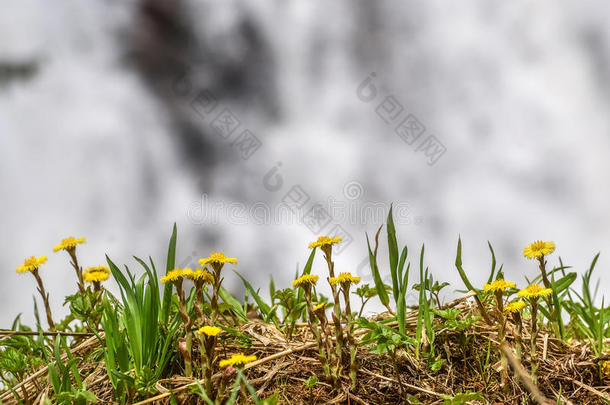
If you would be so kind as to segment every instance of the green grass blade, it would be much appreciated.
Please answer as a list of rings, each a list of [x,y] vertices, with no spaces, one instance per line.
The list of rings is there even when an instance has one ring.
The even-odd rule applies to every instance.
[[[488,240],[488,246],[492,256],[492,260],[491,271],[490,275],[488,279],[488,283],[491,283],[494,279],[495,272],[496,266],[496,260],[495,253],[492,246],[490,242]]]
[[[554,309],[555,310],[554,319],[558,327],[560,338],[564,340],[565,333],[565,329],[562,318],[561,311],[561,307],[557,289],[553,287],[552,292],[552,297]],[[555,285],[555,279],[553,274],[552,279],[552,285]]]
[[[399,295],[399,280],[397,272],[399,257],[398,246],[395,227],[393,219],[392,210],[392,206],[391,204],[389,211],[387,219],[387,229],[386,227],[387,235],[389,256],[390,270],[392,281],[392,288],[393,296],[396,303]]]
[[[246,322],[248,319],[246,313],[238,300],[229,293],[224,287],[220,287],[219,294],[220,298],[229,306],[234,313],[241,321]]]
[[[553,278],[552,285],[554,290],[559,294],[566,290],[576,281],[577,277],[577,273],[571,272],[557,280],[555,280],[553,274]]]
[[[305,266],[303,271],[303,275],[310,274],[315,256],[315,251],[316,253],[317,248],[313,247]],[[304,291],[300,288],[297,294],[297,296],[298,302],[301,302],[304,298]],[[298,278],[298,271],[297,271],[295,279]]]
[[[398,267],[398,277],[399,289],[403,284],[403,279],[404,273],[403,275],[404,267],[408,254],[408,249],[406,245],[405,245],[401,253],[399,262]]]
[[[480,312],[486,322],[491,325],[492,323],[488,316],[487,312],[481,302],[478,290],[474,288],[474,287],[469,280],[462,266],[462,259],[461,257],[462,253],[462,249],[461,238],[459,236],[458,241],[455,264],[457,270],[463,282],[469,291],[474,291],[476,295],[474,297],[477,303]]]
[[[379,299],[384,306],[389,307],[389,297],[386,290],[378,269],[376,256],[377,252],[377,245],[376,245],[374,254],[371,249],[370,242],[367,234],[366,236],[368,248],[369,258],[370,265]],[[377,231],[376,242],[380,231],[381,228]]]
[[[307,275],[311,273],[311,271],[315,255],[317,248],[313,248],[308,259],[303,271],[303,275]]]
[[[408,283],[410,268],[410,262],[408,265],[401,284],[399,296],[397,304],[397,318],[399,326],[399,332],[404,335],[406,334],[406,294],[408,290]]]
[[[174,269],[175,267],[176,248],[177,238],[177,227],[175,222],[174,224],[172,234],[169,242],[167,259],[166,264],[166,273]],[[171,283],[167,283],[164,287],[163,294],[163,302],[161,314],[161,317],[164,323],[168,322],[172,296],[172,288],[173,288]]]
[[[276,290],[276,289],[273,277],[274,276],[270,275],[269,288],[269,292],[271,299],[271,304],[272,306],[275,304],[275,300],[274,298]]]
[[[461,238],[459,236],[456,256],[455,265],[463,282],[469,291],[473,291],[478,292],[471,283],[468,278],[462,266],[462,259],[461,257],[462,253],[462,249]]]
[[[246,278],[241,275],[238,271],[234,270],[234,273],[240,278],[246,289],[253,298],[262,314],[266,317],[268,315],[270,310],[270,306],[262,299],[258,293],[252,286]]]
[[[420,347],[421,345],[422,333],[424,322],[424,318],[425,294],[425,284],[427,280],[424,277],[423,265],[424,249],[424,245],[422,245],[420,256],[420,265],[419,267],[420,279],[418,309],[418,315],[416,327],[416,341],[417,343],[415,347],[416,357],[419,358]]]
[[[602,302],[601,307],[599,313],[599,319],[597,333],[597,352],[598,356],[601,356],[604,350],[604,327],[606,322],[605,317],[605,298],[602,298]]]

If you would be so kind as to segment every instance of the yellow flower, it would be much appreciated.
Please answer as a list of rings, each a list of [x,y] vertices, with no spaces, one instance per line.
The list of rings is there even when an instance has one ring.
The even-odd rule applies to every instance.
[[[504,291],[509,288],[515,288],[515,283],[511,282],[508,282],[503,279],[498,279],[489,284],[485,284],[483,288],[485,292],[486,291],[494,291],[492,292],[500,291]]]
[[[317,283],[319,276],[306,274],[293,281],[293,287],[297,288],[302,287],[313,285]]]
[[[526,258],[534,259],[540,257],[551,254],[555,249],[555,243],[552,241],[535,241],[529,245],[524,248],[523,253]]]
[[[548,296],[552,293],[552,289],[548,288],[544,288],[536,284],[532,284],[526,288],[519,291],[517,296],[524,298],[536,298]]]
[[[109,274],[110,274],[110,269],[106,266],[91,266],[86,269],[85,272],[103,272]]]
[[[165,284],[165,283],[170,282],[175,282],[181,280],[186,275],[191,274],[188,272],[192,272],[192,270],[188,268],[183,269],[177,268],[168,272],[165,276],[161,277],[161,282]]]
[[[323,302],[313,307],[313,312],[315,312],[319,310],[324,308],[326,304],[327,303]]]
[[[60,250],[64,250],[68,251],[74,249],[79,244],[85,243],[86,241],[84,237],[78,238],[71,237],[67,237],[67,238],[62,239],[61,243],[57,244],[53,249],[54,253]]]
[[[205,335],[213,337],[218,335],[221,331],[221,329],[217,327],[208,325],[201,327],[198,331],[199,335],[205,334]]]
[[[610,376],[610,361],[604,361],[602,364],[602,371],[606,376]]]
[[[183,278],[192,279],[190,278],[194,275],[194,271],[192,269],[188,268],[183,268],[185,269],[182,269],[181,277]]]
[[[18,273],[32,272],[39,269],[41,264],[45,263],[47,260],[47,256],[42,256],[36,257],[32,256],[32,257],[25,259],[23,264],[18,266],[16,269],[17,274]]]
[[[329,278],[329,283],[334,286],[338,283],[347,285],[352,284],[352,283],[357,284],[360,282],[361,278],[352,276],[350,272],[343,272],[345,273],[340,273],[337,277]]]
[[[85,282],[89,282],[89,283],[106,281],[109,277],[110,271],[106,266],[96,266],[94,267],[87,268],[83,274],[83,278]]]
[[[195,270],[188,273],[184,274],[185,277],[196,283],[209,284],[213,284],[214,282],[214,278],[212,274],[206,270],[198,269]]]
[[[524,309],[526,305],[524,301],[516,301],[508,304],[504,307],[504,311],[509,312],[517,313]]]
[[[230,359],[221,360],[219,363],[219,367],[234,366],[239,366],[247,364],[256,360],[258,358],[253,355],[247,356],[242,353],[238,354],[233,354]]]
[[[316,241],[309,244],[309,248],[321,247],[322,248],[334,245],[339,243],[343,240],[342,239],[341,237],[335,237],[331,238],[327,236],[320,236]]]
[[[237,264],[237,258],[227,257],[222,252],[220,253],[213,252],[208,258],[204,258],[199,260],[200,265],[203,266],[210,264],[214,265],[215,264],[222,264],[226,263]]]

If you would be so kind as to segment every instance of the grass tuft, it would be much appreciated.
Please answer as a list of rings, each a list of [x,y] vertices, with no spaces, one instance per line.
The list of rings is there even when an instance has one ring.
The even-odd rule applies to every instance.
[[[580,277],[558,257],[553,266],[555,243],[536,241],[525,248],[522,255],[533,260],[537,276],[520,283],[505,280],[491,243],[487,242],[492,265],[486,285],[476,285],[468,276],[462,262],[462,239],[458,238],[455,266],[467,291],[452,302],[442,302],[440,292],[450,285],[432,276],[439,273],[425,265],[426,251],[423,243],[415,263],[419,274],[410,275],[411,265],[408,246],[400,247],[391,207],[386,226],[388,269],[379,268],[381,226],[375,233],[373,247],[367,234],[366,238],[373,286],[348,273],[335,274],[334,246],[342,242],[336,235],[323,236],[311,244],[305,267],[296,274],[292,285],[276,286],[272,278],[266,295],[243,268],[233,273],[245,286],[246,296],[238,299],[222,286],[227,266],[237,266],[237,259],[216,252],[200,260],[201,269],[176,269],[177,227],[172,228],[164,274],[158,274],[153,260],[134,258],[138,271],[119,267],[107,256],[107,268],[120,289],[117,298],[102,285],[106,277],[83,277],[75,246],[84,242],[84,238],[62,240],[76,275],[74,294],[65,298],[71,312],[63,320],[53,319],[44,285],[46,256],[32,257],[16,269],[21,273],[33,272],[47,318],[48,330],[41,325],[37,304],[34,300],[35,327],[23,325],[18,314],[10,329],[0,331],[0,404],[78,404],[101,403],[132,404],[316,404],[339,403],[376,404],[476,404],[480,403],[610,404],[610,311],[592,276],[600,253]],[[387,311],[370,317],[363,316],[365,304],[377,299]],[[418,304],[411,309],[405,301],[409,289],[418,291]],[[319,293],[320,283],[329,283],[331,297]],[[391,276],[391,286],[383,283],[383,273]]]

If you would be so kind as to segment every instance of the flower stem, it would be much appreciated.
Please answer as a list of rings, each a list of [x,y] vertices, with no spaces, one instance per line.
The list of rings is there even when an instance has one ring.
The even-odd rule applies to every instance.
[[[402,397],[404,393],[405,389],[402,382],[400,378],[397,359],[396,354],[396,349],[389,351],[390,356],[392,361],[394,377],[395,377],[399,384],[399,395]]]
[[[182,284],[181,280],[175,284],[179,298],[179,312],[182,319],[183,324],[185,332],[185,348],[182,352],[185,362],[185,377],[192,377],[192,366],[191,353],[192,341],[191,324],[191,320],[187,312],[185,295],[182,289]]]
[[[349,343],[350,353],[350,371],[349,371],[351,383],[351,390],[354,391],[357,389],[357,372],[359,364],[357,357],[357,346],[356,341],[353,335],[353,331],[352,316],[351,308],[349,296],[349,284],[342,286],[342,288],[345,304],[345,314],[347,325],[347,339]]]
[[[549,297],[544,297],[545,303],[547,304],[551,318],[551,323],[556,337],[561,337],[561,332],[559,326],[559,322],[557,310],[554,306],[553,302],[552,297],[548,296]],[[545,288],[552,289],[552,285],[548,277],[546,270],[546,261],[544,256],[538,257],[539,264],[539,268],[541,272],[543,284],[544,284]]]
[[[212,265],[214,272],[214,282],[212,290],[212,295],[210,300],[211,310],[211,323],[215,324],[219,314],[218,299],[222,282],[221,273],[222,268],[222,264],[214,264]]]
[[[505,338],[505,321],[503,303],[503,292],[499,290],[495,292],[496,303],[499,316],[498,329],[500,348],[504,342]],[[502,368],[501,373],[501,386],[505,393],[508,388],[507,382],[508,380],[508,364],[507,359],[503,351],[500,349],[501,359],[501,364]]]
[[[334,325],[336,342],[336,350],[339,364],[341,363],[343,356],[344,338],[341,323],[341,308],[339,296],[339,290],[336,285],[331,285],[331,289],[334,301],[333,314],[332,316]],[[334,278],[334,263],[332,260],[332,249],[330,246],[323,250],[328,267],[330,278]]]
[[[537,332],[538,334],[537,325],[537,321],[538,303],[536,298],[531,299],[531,338],[530,342],[531,358],[531,369],[532,379],[535,385],[537,383],[537,371],[538,367],[537,356]]]
[[[213,374],[214,352],[215,352],[216,338],[215,336],[211,336],[199,335],[201,350],[200,348],[201,354],[202,374],[205,380],[205,387],[206,393],[210,398],[214,398],[212,379]]]
[[[516,342],[516,355],[518,360],[521,361],[522,357],[522,335],[523,325],[520,313],[516,312],[515,314],[514,312],[514,321],[517,327],[517,334],[515,338]]]
[[[78,263],[77,257],[75,252],[75,248],[71,249],[69,249],[68,252],[70,256],[72,261],[71,264],[75,270],[77,276],[78,282],[77,284],[80,292],[85,293],[84,281],[83,278],[82,271]]]
[[[47,319],[48,324],[51,331],[55,331],[56,328],[53,320],[50,306],[49,301],[49,295],[46,291],[43,284],[42,280],[40,277],[37,268],[32,272],[37,282],[38,286],[38,290],[43,300],[45,308]]]
[[[196,284],[198,283],[195,284],[196,290],[196,298],[194,302],[194,305],[197,317],[200,321],[202,325],[206,323],[206,318],[202,308],[203,308],[203,288],[202,284]]]
[[[311,292],[310,287],[304,290],[304,296],[306,301],[308,314],[308,325],[317,343],[319,353],[318,357],[325,375],[334,388],[337,384],[337,378],[335,373],[331,372],[330,368],[328,364],[327,353],[325,349],[326,343],[323,341],[317,326],[318,322],[315,314],[313,313],[311,299]]]

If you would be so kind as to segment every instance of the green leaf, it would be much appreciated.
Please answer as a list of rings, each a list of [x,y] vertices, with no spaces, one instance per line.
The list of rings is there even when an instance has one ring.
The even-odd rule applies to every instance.
[[[565,334],[565,330],[562,318],[561,317],[561,307],[557,291],[553,287],[552,292],[552,296],[553,304],[555,312],[554,316],[554,320],[557,324],[559,329],[559,338],[564,339]],[[552,284],[555,284],[554,274],[552,277]]]
[[[485,397],[479,392],[474,392],[468,391],[465,393],[460,393],[453,397],[445,395],[442,396],[444,400],[443,405],[463,405],[470,401],[484,401]]]
[[[275,300],[274,298],[276,289],[272,274],[271,276],[270,274],[269,289],[269,293],[272,301],[271,302],[272,305],[275,304]]]
[[[197,379],[195,380],[196,386],[192,386],[190,387],[191,393],[192,393],[199,396],[204,400],[207,405],[214,405],[214,404],[210,398],[209,398],[200,382]]]
[[[444,364],[445,360],[445,359],[440,358],[442,359],[436,359],[431,362],[429,366],[429,369],[433,372],[437,372],[441,369],[443,364]]]
[[[49,379],[53,388],[54,392],[57,394],[61,392],[61,387],[59,375],[55,367],[56,366],[50,365],[48,369]]]
[[[395,227],[393,219],[392,210],[392,206],[391,204],[389,211],[387,219],[387,235],[389,255],[390,269],[392,281],[392,290],[395,301],[399,295],[399,280],[397,272],[399,258],[398,255],[398,246]]]
[[[430,311],[430,307],[427,295],[424,289],[424,321],[425,323],[427,336],[429,344],[432,344],[434,341],[434,333],[433,324],[434,312]],[[425,278],[427,281],[429,272],[427,267],[426,269],[425,274]],[[423,255],[424,249],[422,245],[422,247],[421,265],[423,266]]]
[[[461,256],[462,252],[461,237],[458,239],[458,243],[456,256],[455,265],[463,282],[469,291],[477,291],[470,282],[462,266],[462,260]]]
[[[410,262],[404,275],[404,278],[401,284],[400,293],[398,298],[397,307],[397,319],[399,326],[399,332],[404,335],[406,332],[406,295],[408,288],[408,283],[410,268]]]
[[[269,305],[262,299],[258,293],[251,285],[241,274],[234,270],[234,271],[242,281],[246,289],[252,296],[264,318],[265,322],[273,321],[273,322],[277,327],[277,320],[272,316],[273,314]]]
[[[423,404],[418,398],[411,394],[407,394],[407,398],[409,402],[410,403],[415,405],[422,404]]]
[[[304,385],[309,388],[313,386],[318,382],[318,378],[315,376],[310,376],[304,383]]]
[[[128,383],[128,385],[133,386],[135,385],[135,379],[132,377],[126,374],[119,372],[115,370],[111,370],[111,372],[115,377],[120,379]]]
[[[398,267],[398,279],[399,287],[408,283],[403,283],[403,273],[404,267],[408,253],[408,249],[406,245],[405,245],[401,253],[401,254]]]
[[[424,249],[424,245],[422,245],[420,256],[420,272],[420,284],[423,288],[419,288],[419,296],[418,315],[416,327],[416,340],[418,343],[415,348],[416,353],[416,357],[419,358],[419,351],[420,343],[422,338],[422,334],[424,322],[424,307],[426,304],[427,299],[425,294],[426,290],[423,286],[425,286],[426,280],[424,277],[423,265]]]
[[[605,339],[604,330],[605,326],[607,322],[606,318],[605,301],[605,296],[602,299],[601,307],[599,311],[599,321],[597,325],[598,326],[597,331],[597,348],[596,352],[598,356],[601,356],[604,350],[604,337]]]
[[[175,222],[174,224],[172,234],[169,242],[167,259],[166,264],[166,274],[175,268],[176,247],[177,239],[177,227]],[[169,319],[169,315],[172,297],[172,288],[173,288],[171,283],[167,283],[164,287],[163,294],[163,303],[161,313],[161,318],[166,325]]]
[[[261,401],[257,401],[257,405],[275,405],[279,404],[280,397],[279,396],[277,392],[269,397]]]
[[[381,302],[384,306],[388,307],[389,303],[389,297],[386,290],[378,269],[377,262],[377,244],[379,232],[381,231],[381,226],[376,235],[376,245],[374,254],[371,249],[370,242],[367,234],[366,236],[368,248],[369,258],[370,265],[378,295]]]
[[[231,295],[224,287],[220,287],[219,295],[223,302],[227,304],[238,318],[243,322],[247,322],[248,320],[246,313],[238,300]]]
[[[311,273],[311,271],[315,255],[317,248],[313,247],[311,252],[303,271],[303,275],[307,275]]]
[[[492,246],[490,242],[488,240],[488,246],[492,256],[492,260],[491,271],[490,275],[488,279],[488,284],[492,282],[494,280],[494,276],[496,267],[496,260],[495,253]]]
[[[577,273],[573,272],[571,272],[566,275],[558,280],[552,282],[554,292],[555,290],[557,294],[559,294],[568,289],[574,282],[577,278]]]
[[[303,271],[303,275],[307,275],[311,273],[311,271],[317,248],[313,247],[305,266]],[[300,288],[297,294],[297,298],[298,302],[301,302],[304,298],[304,291]],[[298,278],[298,271],[297,273],[297,277],[294,279]]]
[[[83,399],[88,402],[95,402],[98,400],[96,396],[92,393],[89,391],[84,390],[86,391],[81,391],[79,392],[79,396],[82,400]]]

